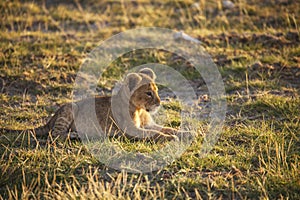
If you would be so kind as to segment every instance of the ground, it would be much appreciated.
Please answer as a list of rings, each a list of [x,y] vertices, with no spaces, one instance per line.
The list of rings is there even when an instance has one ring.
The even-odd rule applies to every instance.
[[[53,143],[45,141],[38,142],[29,138],[26,134],[10,135],[2,130],[0,134],[0,199],[54,199],[154,199],[299,199],[300,189],[300,109],[300,34],[299,23],[300,3],[295,0],[232,0],[234,8],[224,7],[221,0],[177,1],[92,1],[20,1],[0,1],[1,18],[0,29],[0,123],[1,128],[16,129],[27,129],[43,124],[50,115],[62,104],[70,101],[76,75],[85,57],[102,41],[122,31],[139,27],[162,27],[184,32],[201,41],[204,48],[212,57],[222,76],[225,86],[227,105],[227,114],[221,134],[213,149],[203,158],[200,151],[204,136],[200,134],[182,156],[161,170],[143,174],[134,174],[112,169],[106,166],[89,153],[85,146],[78,142]],[[97,91],[103,95],[110,94],[113,86],[130,67],[151,62],[167,64],[182,72],[190,82],[199,97],[201,107],[209,106],[210,96],[200,75],[195,73],[190,63],[169,52],[148,49],[141,51],[132,51],[110,64],[110,68],[99,82]],[[166,123],[177,126],[181,122],[171,113],[179,110],[181,106],[168,97],[171,93],[162,88],[161,93],[165,102],[163,106],[172,116]],[[158,144],[126,141],[122,144],[125,149],[146,152],[159,147]],[[206,125],[204,112],[203,122],[199,122],[205,135]]]

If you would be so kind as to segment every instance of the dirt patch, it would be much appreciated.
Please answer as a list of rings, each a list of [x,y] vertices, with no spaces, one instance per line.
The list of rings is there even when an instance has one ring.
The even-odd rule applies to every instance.
[[[44,90],[45,89],[43,85],[38,83],[34,81],[29,80],[25,80],[24,78],[17,76],[6,77],[0,76],[0,91],[1,93],[5,93],[11,96],[18,95],[22,95],[26,93],[29,93],[34,95],[38,94],[42,94]]]
[[[282,48],[285,46],[294,46],[299,45],[300,41],[299,37],[299,33],[295,31],[290,31],[286,33],[279,32],[275,34],[266,33],[260,34],[254,34],[256,33],[250,34],[247,33],[241,34],[234,32],[232,32],[228,34],[223,33],[218,35],[210,35],[206,37],[198,37],[199,40],[208,45],[216,44],[216,41],[220,45],[225,47],[228,45],[236,46],[237,45],[244,45],[248,46],[253,45],[261,45],[262,47],[269,48]]]
[[[285,85],[289,87],[289,86],[298,90],[299,93],[300,85],[300,65],[294,66],[290,66],[288,67],[281,63],[278,63],[266,64],[259,62],[257,62],[249,66],[249,74],[250,78],[254,78],[260,76],[261,73],[268,75],[268,78],[274,79],[278,79],[278,80],[281,85]]]
[[[225,54],[222,54],[214,56],[214,61],[217,66],[223,66],[231,64],[234,62],[238,62],[245,61],[247,58],[244,56],[239,56],[231,57]]]

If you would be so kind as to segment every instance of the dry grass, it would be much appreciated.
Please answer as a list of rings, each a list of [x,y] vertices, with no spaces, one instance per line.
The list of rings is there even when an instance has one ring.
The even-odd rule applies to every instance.
[[[204,48],[211,54],[223,77],[227,93],[228,111],[224,127],[217,143],[207,156],[201,158],[202,135],[198,137],[179,159],[159,171],[145,174],[132,174],[108,168],[90,154],[81,143],[67,141],[55,145],[47,141],[36,141],[25,134],[17,135],[0,132],[0,199],[174,199],[299,199],[300,189],[299,163],[300,153],[300,113],[299,109],[300,75],[300,36],[299,21],[300,5],[298,1],[288,0],[269,1],[249,0],[233,0],[236,8],[230,9],[223,8],[221,0],[194,1],[151,1],[147,0],[135,1],[83,1],[77,0],[65,2],[45,0],[41,2],[23,1],[0,1],[1,20],[0,27],[0,123],[2,128],[27,129],[44,123],[45,119],[61,104],[70,101],[74,79],[83,59],[100,42],[115,34],[128,29],[146,26],[154,26],[182,30],[203,42]],[[169,65],[179,70],[199,88],[199,94],[202,99],[208,94],[203,82],[187,63],[179,59],[174,61],[172,55],[165,52],[147,50],[140,52],[131,52],[111,64],[111,69],[99,84],[99,93],[109,94],[113,85],[125,69],[148,62],[158,62]],[[149,151],[151,144],[129,142],[123,144],[125,149]],[[167,120],[168,124],[178,125],[178,118],[170,116]],[[176,111],[178,106],[171,102],[164,107]],[[200,122],[205,131],[205,122]]]

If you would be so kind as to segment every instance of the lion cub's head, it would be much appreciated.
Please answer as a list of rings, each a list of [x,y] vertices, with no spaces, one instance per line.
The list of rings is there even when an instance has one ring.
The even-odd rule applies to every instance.
[[[160,104],[160,98],[158,95],[158,89],[155,83],[155,79],[156,77],[153,71],[149,68],[143,68],[137,73],[130,73],[126,76],[125,81],[130,93],[130,103],[133,105],[138,109],[144,109],[148,112],[152,112],[156,111]]]

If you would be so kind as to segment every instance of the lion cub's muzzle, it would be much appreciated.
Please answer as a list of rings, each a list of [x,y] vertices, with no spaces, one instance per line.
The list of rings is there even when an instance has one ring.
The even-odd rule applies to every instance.
[[[146,111],[151,113],[155,113],[159,110],[160,106],[160,100],[158,101],[154,104],[148,108],[147,107]]]

